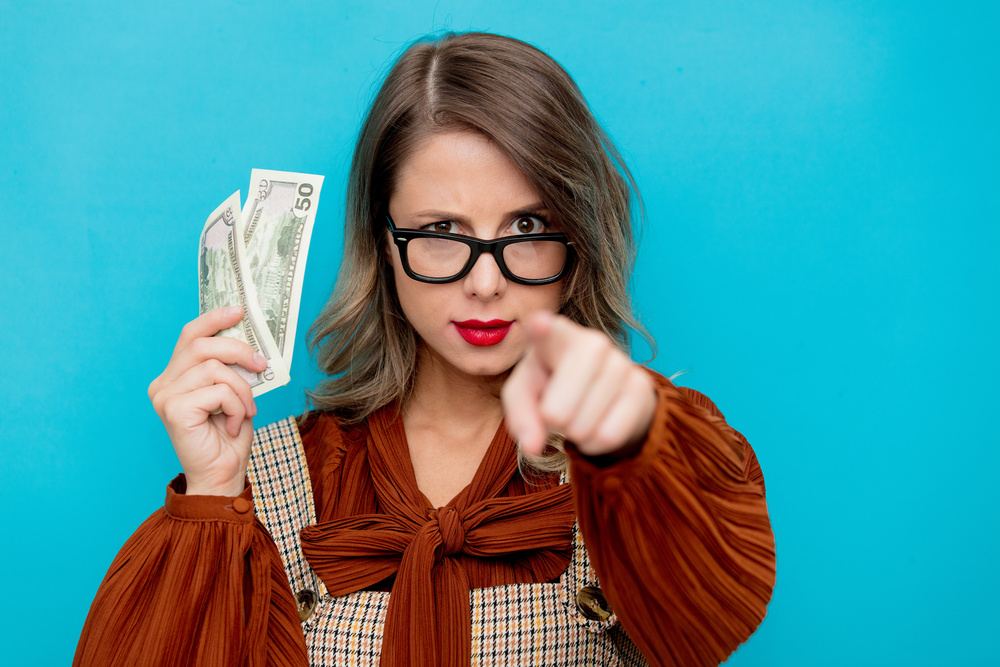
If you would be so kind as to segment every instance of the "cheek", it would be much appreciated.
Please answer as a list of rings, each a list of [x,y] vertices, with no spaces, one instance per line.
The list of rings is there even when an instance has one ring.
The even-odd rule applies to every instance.
[[[560,313],[565,302],[566,294],[566,282],[563,280],[560,282],[535,289],[544,290],[544,294],[539,295],[542,303],[541,307],[556,313]]]
[[[421,283],[410,278],[404,271],[397,256],[392,264],[394,283],[392,288],[395,292],[396,298],[403,315],[410,325],[421,330],[435,314],[440,311],[440,296],[435,293],[434,286]]]

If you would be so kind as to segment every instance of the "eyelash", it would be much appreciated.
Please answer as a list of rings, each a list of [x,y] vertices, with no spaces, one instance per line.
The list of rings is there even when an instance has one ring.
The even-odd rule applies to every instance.
[[[519,216],[511,224],[515,224],[519,221],[526,218],[536,220],[542,224],[542,231],[531,233],[543,233],[550,228],[551,224],[547,218],[540,214],[531,214],[533,215]]]
[[[442,232],[436,229],[433,229],[435,226],[443,224],[450,224],[455,225],[454,221],[441,220],[419,227],[419,230],[424,231],[430,231],[440,233],[450,233],[448,232]]]
[[[545,215],[538,214],[532,214],[528,215],[519,215],[509,224],[512,226],[523,219],[532,219],[538,221],[542,226],[542,231],[532,233],[543,233],[549,229],[551,224]],[[440,220],[418,228],[425,231],[439,231],[432,228],[438,225],[446,223],[453,225],[458,225],[454,221],[448,220]],[[451,233],[449,232],[438,232],[441,233]]]

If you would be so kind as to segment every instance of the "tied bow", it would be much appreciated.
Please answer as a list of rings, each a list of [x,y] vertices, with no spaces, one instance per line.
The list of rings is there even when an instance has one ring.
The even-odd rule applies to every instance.
[[[313,570],[320,576],[331,594],[337,596],[362,590],[396,574],[386,614],[380,665],[469,665],[471,657],[470,579],[462,563],[465,558],[492,559],[533,572],[535,581],[548,581],[560,575],[568,564],[574,514],[569,484],[521,496],[500,496],[517,470],[515,446],[501,424],[471,484],[445,507],[431,509],[417,488],[400,419],[392,419],[386,407],[369,418],[368,454],[373,486],[383,513],[358,515],[308,526],[301,531],[302,549]]]

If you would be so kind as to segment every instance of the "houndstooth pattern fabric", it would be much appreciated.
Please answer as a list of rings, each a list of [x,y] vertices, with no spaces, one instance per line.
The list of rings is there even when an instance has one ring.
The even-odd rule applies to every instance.
[[[340,597],[325,594],[310,618],[302,624],[309,653],[310,665],[317,667],[379,665],[384,623],[390,594],[382,592],[361,591]]]
[[[302,527],[315,522],[315,512],[304,452],[294,418],[289,418],[256,431],[250,466],[256,514],[266,526],[279,549],[293,592],[313,591],[318,599],[312,614],[302,625],[312,666],[378,666],[389,593],[362,591],[337,598],[329,594],[302,554],[298,534]],[[577,524],[573,528],[573,555],[566,571],[556,583],[520,584],[470,590],[472,634],[472,664],[484,666],[531,665],[603,665],[629,667],[647,664],[618,622],[614,613],[604,621],[587,619],[576,606],[577,594],[583,587],[599,587]]]
[[[326,595],[326,589],[321,579],[310,570],[301,552],[298,535],[302,528],[315,522],[314,503],[304,451],[295,419],[290,417],[255,431],[248,470],[254,498],[255,514],[264,523],[279,551],[288,579],[293,585],[293,591],[307,590],[317,593],[319,597]]]

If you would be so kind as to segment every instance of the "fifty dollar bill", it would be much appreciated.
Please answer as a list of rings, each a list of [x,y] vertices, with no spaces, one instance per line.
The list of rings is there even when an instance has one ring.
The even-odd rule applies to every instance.
[[[251,175],[248,197],[243,213],[243,240],[246,250],[244,267],[252,278],[266,325],[286,368],[291,369],[298,314],[309,243],[324,177],[316,175],[254,169]]]
[[[217,334],[236,339],[246,343],[267,360],[268,366],[263,372],[254,372],[234,364],[232,368],[249,382],[254,397],[289,382],[288,369],[275,343],[261,311],[254,283],[250,278],[246,265],[239,191],[236,191],[207,218],[201,235],[199,255],[199,293],[201,313],[220,307],[238,305],[243,306],[244,314],[240,323]]]

